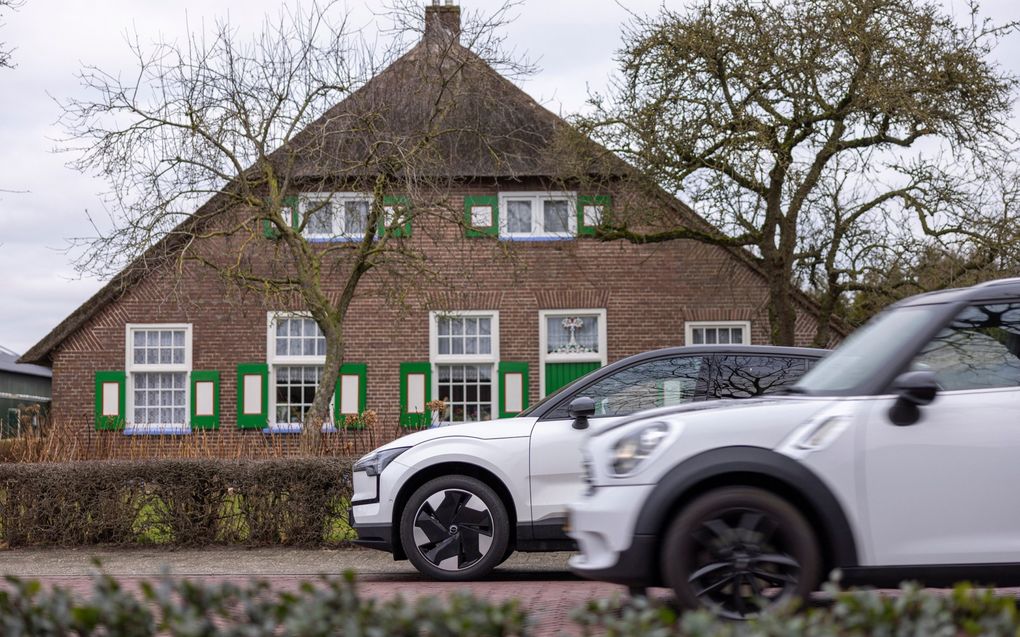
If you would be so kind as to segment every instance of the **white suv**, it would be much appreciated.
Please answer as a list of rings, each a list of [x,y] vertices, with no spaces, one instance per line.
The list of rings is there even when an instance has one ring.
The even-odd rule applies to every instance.
[[[1020,278],[918,296],[896,304],[853,335],[782,397],[723,403],[711,410],[659,409],[593,429],[585,450],[588,493],[570,506],[569,522],[582,553],[569,562],[575,573],[639,588],[668,584],[685,607],[706,606],[726,615],[745,616],[791,596],[807,596],[830,569],[840,568],[847,584],[893,585],[906,578],[941,586],[964,578],[1001,586],[1020,583],[1020,504],[1014,497],[1020,482]]]
[[[643,409],[679,404],[708,405],[711,398],[756,396],[791,386],[826,350],[720,345],[657,350],[629,357],[584,376],[514,418],[441,427],[404,436],[374,451],[354,464],[350,523],[357,532],[359,544],[392,552],[396,559],[408,558],[420,572],[438,579],[463,580],[481,577],[515,551],[573,550],[575,544],[563,533],[567,503],[582,492],[580,449],[589,423],[611,423]]]

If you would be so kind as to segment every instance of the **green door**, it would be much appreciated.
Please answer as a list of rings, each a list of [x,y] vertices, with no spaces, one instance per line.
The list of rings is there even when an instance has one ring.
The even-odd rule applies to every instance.
[[[601,365],[597,362],[580,362],[578,363],[547,363],[545,366],[545,395],[549,395],[554,392],[584,375],[594,370],[598,369]]]

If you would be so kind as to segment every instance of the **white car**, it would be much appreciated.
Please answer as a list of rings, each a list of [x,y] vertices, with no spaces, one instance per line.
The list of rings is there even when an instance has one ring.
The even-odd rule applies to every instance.
[[[611,423],[643,409],[677,404],[710,405],[709,398],[756,396],[789,387],[827,350],[719,345],[663,349],[630,357],[593,372],[558,391],[515,418],[442,427],[404,436],[368,454],[354,465],[350,521],[358,536],[356,543],[392,552],[396,559],[408,558],[419,571],[436,579],[463,580],[481,577],[515,551],[572,550],[575,546],[563,531],[567,503],[582,492],[580,449],[589,423]]]
[[[571,533],[582,551],[569,562],[575,573],[636,588],[669,585],[684,607],[708,607],[728,616],[747,616],[789,597],[809,595],[830,570],[840,568],[845,584],[895,585],[905,578],[942,586],[963,579],[998,585],[1020,584],[1020,367],[1020,278],[923,295],[900,302],[863,327],[798,382],[786,396],[720,404],[715,410],[661,409],[593,428],[585,450],[588,491],[570,506]]]

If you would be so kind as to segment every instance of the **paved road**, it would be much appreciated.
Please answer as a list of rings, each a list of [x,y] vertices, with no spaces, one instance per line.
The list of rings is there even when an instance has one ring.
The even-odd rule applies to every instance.
[[[142,549],[61,549],[0,551],[0,573],[39,579],[48,585],[57,585],[84,593],[90,588],[89,574],[94,571],[93,560],[98,559],[107,573],[115,575],[130,588],[141,580],[159,575],[165,567],[174,575],[210,581],[236,580],[251,577],[267,577],[275,588],[289,590],[296,588],[300,582],[321,574],[338,574],[350,569],[357,573],[362,594],[383,599],[398,595],[411,598],[427,595],[444,596],[452,592],[466,590],[477,596],[495,601],[519,599],[535,623],[534,634],[544,636],[576,634],[569,619],[570,612],[590,599],[625,594],[624,587],[580,580],[566,570],[567,553],[515,554],[484,581],[458,584],[440,583],[424,579],[406,561],[396,562],[386,553],[363,549],[307,550],[275,549],[218,549],[173,551]]]

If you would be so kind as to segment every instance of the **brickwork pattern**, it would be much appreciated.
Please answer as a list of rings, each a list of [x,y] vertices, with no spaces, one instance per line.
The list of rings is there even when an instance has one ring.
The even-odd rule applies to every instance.
[[[367,363],[367,407],[380,415],[378,431],[360,433],[359,451],[369,444],[380,444],[399,435],[399,363],[429,360],[428,310],[498,310],[500,315],[499,346],[501,360],[528,362],[530,370],[529,396],[532,403],[539,399],[539,309],[607,309],[608,362],[651,349],[683,344],[685,321],[750,320],[752,343],[768,343],[767,290],[762,276],[722,248],[686,240],[647,245],[579,239],[537,242],[503,242],[490,238],[465,238],[461,227],[417,217],[412,243],[427,256],[429,275],[405,277],[398,286],[391,270],[374,271],[365,276],[345,325],[346,361]],[[303,310],[295,300],[270,302],[251,292],[243,293],[221,279],[211,270],[189,262],[180,273],[167,270],[153,272],[104,309],[54,351],[53,418],[91,437],[95,371],[124,369],[127,323],[191,323],[193,338],[193,370],[219,370],[221,428],[210,437],[211,453],[235,458],[238,449],[268,448],[263,432],[236,429],[236,365],[267,361],[267,311]],[[493,185],[463,186],[448,193],[450,204],[455,211],[466,195],[495,194]],[[808,345],[814,334],[814,321],[805,313],[797,321],[797,345]],[[115,432],[105,445],[130,447],[132,437]],[[338,273],[329,293],[337,295],[344,280],[341,261],[337,261]],[[261,258],[272,260],[276,249],[270,240],[262,241]],[[521,184],[507,184],[497,189],[522,190]],[[296,444],[282,442],[276,447],[296,450]],[[391,300],[396,289],[403,298],[399,304]]]

